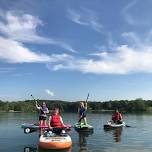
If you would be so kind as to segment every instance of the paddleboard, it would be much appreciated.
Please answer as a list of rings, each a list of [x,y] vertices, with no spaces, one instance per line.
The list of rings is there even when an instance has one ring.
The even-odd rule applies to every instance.
[[[49,131],[40,136],[39,143],[39,147],[43,148],[44,149],[66,149],[71,147],[72,145],[72,141],[70,136],[63,130],[65,132],[61,132],[61,134],[56,134],[51,131]]]
[[[125,122],[120,123],[122,124],[117,124],[110,121],[108,123],[104,125],[104,129],[111,129],[124,127],[126,125]]]
[[[93,131],[94,128],[92,128],[94,127],[88,124],[80,123],[76,123],[74,126],[75,130],[79,132],[86,132]]]

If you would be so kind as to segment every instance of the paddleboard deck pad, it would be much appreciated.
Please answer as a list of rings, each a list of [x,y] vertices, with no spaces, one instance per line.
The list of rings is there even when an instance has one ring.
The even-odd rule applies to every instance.
[[[79,132],[90,132],[94,130],[93,126],[92,126],[88,124],[80,123],[76,123],[74,126],[75,130]]]
[[[43,148],[44,149],[65,149],[71,147],[72,143],[71,137],[65,132],[63,133],[62,131],[61,134],[56,134],[51,131],[48,132],[45,132],[44,134],[40,136],[39,143],[39,147]]]

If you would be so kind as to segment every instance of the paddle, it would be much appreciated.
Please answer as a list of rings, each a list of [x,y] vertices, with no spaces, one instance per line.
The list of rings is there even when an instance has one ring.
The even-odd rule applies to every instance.
[[[38,106],[40,106],[37,101],[33,96],[32,94],[30,95]]]
[[[67,130],[65,131],[72,130],[70,129],[74,126],[68,125],[65,126],[60,128],[55,127],[47,128],[46,127],[47,132],[49,130]]]
[[[28,134],[31,133],[38,131],[40,129],[41,130],[42,129],[48,131],[46,132],[51,131],[60,133],[62,130],[69,131],[71,130],[72,126],[70,125],[66,125],[66,126],[59,128],[54,127],[50,128],[47,126],[37,126],[37,128],[34,128],[31,126],[32,127],[28,126],[25,128],[24,129],[24,133]]]
[[[131,127],[133,126],[125,125],[125,127]]]
[[[35,132],[42,129],[48,131],[60,131],[65,130],[66,131],[70,131],[73,126],[69,125],[63,126],[65,127],[58,128],[54,127],[50,128],[47,126],[40,126],[36,125],[38,126],[34,125],[36,126],[32,125],[30,126],[24,127],[24,133],[28,134],[31,133]]]
[[[86,99],[86,102],[88,102],[89,94],[89,92]]]
[[[126,125],[124,126],[127,127],[136,128],[138,126],[134,126]]]

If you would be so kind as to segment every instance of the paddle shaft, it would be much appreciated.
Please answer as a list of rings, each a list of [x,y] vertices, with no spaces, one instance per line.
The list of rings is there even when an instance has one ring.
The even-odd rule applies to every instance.
[[[56,127],[48,128],[47,126],[45,127],[40,127],[40,126],[37,128],[30,129],[32,130],[28,133],[32,133],[38,131],[40,128],[40,130],[43,129],[47,131],[60,131],[64,130],[67,131],[71,129],[72,127],[73,126],[69,127],[55,128]],[[27,128],[29,128],[28,126]]]
[[[88,102],[89,94],[89,92],[86,99],[86,102]]]
[[[37,99],[36,101],[32,94],[31,93],[31,96],[37,105],[39,106],[38,101],[37,103]]]

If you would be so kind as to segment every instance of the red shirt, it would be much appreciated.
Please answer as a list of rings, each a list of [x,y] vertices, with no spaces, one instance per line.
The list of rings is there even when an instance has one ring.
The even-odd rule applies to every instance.
[[[112,118],[112,120],[117,121],[122,120],[122,117],[120,113],[119,112],[115,112]]]

